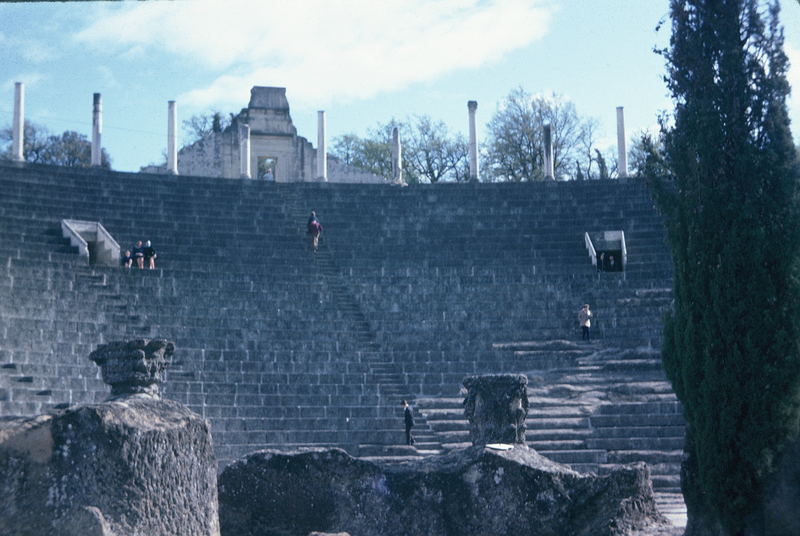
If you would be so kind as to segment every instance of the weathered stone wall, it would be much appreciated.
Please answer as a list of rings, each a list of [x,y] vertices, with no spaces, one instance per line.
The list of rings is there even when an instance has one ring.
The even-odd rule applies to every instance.
[[[363,170],[346,164],[342,162],[338,159],[328,154],[328,166],[329,182],[357,184],[357,183],[372,184],[388,183],[389,181],[372,173]]]
[[[236,175],[231,175],[230,170],[234,163],[238,165],[238,159],[233,163],[233,151],[238,155],[238,143],[231,130],[223,132],[213,132],[204,138],[189,146],[182,148],[178,154],[178,167],[180,175],[203,175],[213,177],[223,177],[230,178],[239,176],[238,167]]]

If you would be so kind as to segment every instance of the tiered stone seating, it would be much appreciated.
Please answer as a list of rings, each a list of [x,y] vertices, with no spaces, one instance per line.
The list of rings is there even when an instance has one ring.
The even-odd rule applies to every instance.
[[[533,357],[493,346],[498,341],[576,338],[576,313],[583,301],[591,303],[597,316],[596,334],[608,345],[658,347],[660,312],[669,301],[670,264],[660,221],[643,184],[633,181],[575,183],[440,185],[402,188],[384,185],[296,184],[149,175],[0,164],[0,295],[0,414],[32,414],[52,407],[105,398],[107,392],[87,354],[100,343],[123,338],[159,336],[175,340],[178,350],[165,392],[211,420],[222,465],[256,448],[308,444],[340,445],[363,455],[400,455],[438,451],[461,431],[420,417],[418,451],[386,447],[403,440],[399,399],[437,395],[456,397],[464,374],[530,370]],[[125,249],[138,239],[151,239],[158,252],[157,271],[87,266],[59,235],[61,218],[100,221]],[[626,273],[596,274],[583,247],[583,232],[624,229],[630,258]],[[305,220],[310,209],[316,209],[325,227],[322,251],[312,256],[305,242]],[[553,410],[553,419],[590,419]],[[590,440],[583,432],[571,431],[565,441]],[[554,432],[544,432],[536,441],[556,441]],[[607,459],[586,461],[600,468]]]

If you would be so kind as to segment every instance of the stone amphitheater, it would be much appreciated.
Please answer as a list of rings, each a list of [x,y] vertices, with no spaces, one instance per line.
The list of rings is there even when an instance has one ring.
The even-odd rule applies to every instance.
[[[318,183],[290,183],[70,169],[28,164],[1,163],[0,178],[0,416],[34,415],[56,408],[106,399],[108,389],[87,357],[101,342],[159,336],[175,341],[177,350],[165,389],[167,397],[185,404],[211,422],[220,468],[250,452],[267,447],[339,446],[358,456],[391,460],[438,453],[469,442],[460,389],[464,375],[519,371],[529,378],[528,444],[544,455],[581,471],[603,472],[616,462],[647,461],[660,505],[678,524],[686,517],[678,487],[684,428],[679,405],[666,380],[659,361],[661,318],[671,299],[671,262],[662,221],[643,182],[633,179],[522,184],[449,184],[410,186]],[[63,219],[98,221],[126,249],[137,240],[152,240],[159,254],[156,271],[90,264],[62,234]],[[584,244],[584,232],[623,230],[628,260],[623,272],[596,272]],[[410,399],[417,413],[416,446],[404,446],[400,399]],[[310,253],[304,227],[310,209],[316,209],[325,229],[319,253]],[[576,314],[583,303],[590,303],[595,315],[594,342],[581,343]]]

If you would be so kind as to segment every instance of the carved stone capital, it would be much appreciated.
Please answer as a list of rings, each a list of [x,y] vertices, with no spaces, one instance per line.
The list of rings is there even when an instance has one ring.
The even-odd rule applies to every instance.
[[[498,374],[494,375],[470,376],[462,381],[468,392],[464,401],[465,414],[470,423],[470,437],[473,445],[484,445],[492,443],[525,444],[525,421],[528,411],[527,376],[514,374]]]
[[[117,341],[102,345],[90,354],[89,358],[101,368],[103,380],[112,387],[111,396],[117,396],[135,394],[147,394],[158,398],[159,386],[165,379],[165,371],[171,360],[175,347],[173,342],[162,339],[140,339],[129,341]]]

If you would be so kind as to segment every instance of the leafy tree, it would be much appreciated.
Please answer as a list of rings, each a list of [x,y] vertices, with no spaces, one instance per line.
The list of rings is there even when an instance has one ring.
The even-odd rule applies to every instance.
[[[66,131],[59,135],[51,135],[45,127],[26,121],[24,127],[23,151],[26,162],[72,167],[91,167],[91,143],[85,135],[72,131]],[[2,158],[11,159],[13,129],[9,127],[0,131],[0,143],[7,145],[2,154]],[[101,167],[110,168],[110,157],[103,147],[101,154]]]
[[[385,124],[379,124],[368,133],[367,137],[362,138],[354,134],[348,134],[338,137],[333,140],[331,153],[345,163],[362,169],[386,178],[392,178],[392,128],[397,127],[403,130],[405,126],[393,119]],[[405,138],[401,134],[401,139]]]
[[[23,153],[26,161],[34,163],[44,163],[45,154],[48,144],[48,138],[50,135],[46,128],[26,120],[24,123],[23,138]],[[2,159],[11,159],[13,136],[13,127],[8,127],[0,131],[0,144],[6,148],[2,151]]]
[[[664,141],[662,137],[657,137],[655,140],[652,135],[645,131],[642,131],[636,136],[631,144],[628,154],[629,174],[636,177],[665,176],[669,174],[669,170],[665,167],[664,156]]]
[[[665,163],[672,172],[673,184],[655,180],[658,203],[665,215],[674,259],[674,309],[666,318],[662,356],[667,374],[683,406],[688,428],[682,484],[689,515],[687,534],[743,534],[749,516],[758,507],[765,479],[773,472],[787,442],[797,438],[800,426],[800,282],[799,274],[800,222],[797,203],[798,167],[785,104],[789,89],[786,79],[787,66],[777,0],[766,6],[758,0],[671,0],[672,33],[669,50],[664,51],[669,73],[667,83],[675,103],[674,128],[665,130]],[[758,534],[761,529],[749,527],[748,534]]]
[[[350,165],[355,165],[354,162],[361,148],[362,141],[356,134],[347,134],[336,137],[333,141],[331,152],[345,164]]]
[[[549,97],[531,96],[520,87],[511,92],[501,104],[487,125],[486,167],[495,180],[521,181],[544,180],[543,159],[544,154],[543,127],[547,124],[552,125],[554,170],[556,177],[578,174],[576,168],[582,167],[581,174],[588,177],[591,173],[591,164],[595,121],[579,117],[573,104],[554,94]],[[577,162],[585,162],[583,167]]]

